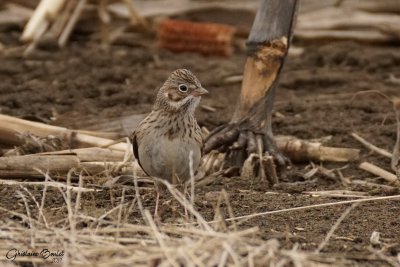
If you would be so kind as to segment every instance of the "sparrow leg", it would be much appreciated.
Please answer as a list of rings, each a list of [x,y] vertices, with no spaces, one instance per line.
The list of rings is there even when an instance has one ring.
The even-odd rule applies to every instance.
[[[155,221],[159,223],[161,222],[161,220],[158,213],[159,204],[160,194],[160,189],[158,185],[156,183],[155,187],[156,199],[155,207],[154,216]]]
[[[227,157],[228,165],[241,166],[246,158],[252,153],[260,153],[257,148],[262,147],[262,153],[267,153],[273,157],[279,166],[285,166],[291,162],[280,152],[273,137],[271,121],[273,104],[278,82],[279,75],[288,51],[292,34],[292,30],[296,15],[298,0],[263,0],[255,18],[247,43],[247,49],[248,57],[245,64],[243,80],[240,98],[231,122],[211,133],[206,140],[204,148],[205,153],[228,146]]]

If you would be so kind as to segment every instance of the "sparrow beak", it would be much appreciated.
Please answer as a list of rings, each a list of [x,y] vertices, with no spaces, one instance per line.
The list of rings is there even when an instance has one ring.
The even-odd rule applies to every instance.
[[[193,95],[197,97],[197,96],[201,96],[205,94],[208,94],[208,90],[206,90],[206,89],[202,87],[199,87],[195,89],[192,93],[192,95]]]

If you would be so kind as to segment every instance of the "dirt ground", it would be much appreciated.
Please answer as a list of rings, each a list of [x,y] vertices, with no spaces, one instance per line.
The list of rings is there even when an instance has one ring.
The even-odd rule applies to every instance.
[[[101,48],[97,42],[85,40],[76,34],[67,49],[41,49],[27,57],[23,57],[18,45],[19,28],[0,34],[0,41],[6,48],[0,55],[0,113],[72,128],[84,128],[85,122],[82,118],[112,119],[122,115],[150,112],[156,91],[171,71],[178,68],[187,68],[193,71],[211,93],[202,100],[202,104],[217,108],[214,113],[199,107],[197,114],[199,124],[210,129],[229,120],[233,112],[240,88],[240,83],[227,84],[223,80],[228,77],[241,74],[245,57],[243,51],[238,51],[228,58],[208,58],[191,54],[175,54],[152,47],[139,46],[113,45],[107,50]],[[319,44],[302,44],[295,41],[293,45],[304,48],[304,54],[289,57],[283,71],[274,111],[273,129],[276,134],[292,135],[307,139],[333,136],[327,145],[362,149],[360,161],[370,161],[390,171],[390,160],[369,152],[349,135],[355,131],[377,146],[391,151],[395,143],[396,121],[391,105],[383,98],[375,94],[361,94],[357,92],[368,90],[377,90],[389,96],[400,96],[400,49],[394,46],[376,47],[347,42]],[[303,178],[308,163],[295,163],[277,186],[269,187],[256,181],[247,181],[237,177],[220,177],[210,184],[196,189],[196,207],[206,219],[212,220],[219,193],[223,188],[228,192],[234,215],[238,216],[261,212],[343,200],[343,198],[325,197],[313,197],[302,192],[309,191],[341,189],[361,191],[369,195],[389,195],[397,193],[396,189],[379,188],[343,184],[343,179],[330,179],[318,174],[308,181]],[[396,256],[400,251],[400,201],[367,202],[353,209],[340,225],[323,252],[344,257],[361,266],[390,266],[387,262],[372,252],[370,248],[383,251],[383,255]],[[285,248],[291,248],[297,244],[299,249],[310,251],[315,250],[336,221],[350,205],[340,205],[257,217],[243,222],[242,227],[259,226],[262,239],[277,238]],[[115,201],[121,194],[121,188],[117,188],[83,196],[82,209],[93,215],[102,214],[116,205]],[[357,168],[359,161],[348,164],[322,163],[328,169],[340,168],[344,178],[371,181],[385,185],[389,184]],[[57,190],[50,190],[47,194],[45,213],[53,222],[65,218],[67,211],[63,206],[64,200]],[[16,197],[15,187],[1,185],[0,190],[0,207],[25,213],[25,208]],[[168,197],[163,197],[163,204],[168,212],[162,213],[162,221],[167,222],[175,216],[169,207]],[[372,246],[369,239],[374,231],[380,232],[382,244]],[[150,209],[154,210],[154,194],[147,192],[144,205]],[[132,223],[140,223],[136,210],[128,220]],[[38,197],[42,194],[40,188],[30,187],[31,192]],[[134,188],[126,190],[126,199],[134,198]],[[9,213],[0,210],[0,219],[13,218]],[[92,179],[88,184],[98,183]]]

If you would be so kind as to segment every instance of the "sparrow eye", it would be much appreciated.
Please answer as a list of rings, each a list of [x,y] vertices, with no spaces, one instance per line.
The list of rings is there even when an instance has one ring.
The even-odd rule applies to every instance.
[[[184,92],[184,93],[188,91],[188,86],[185,84],[180,84],[178,87],[180,92]]]

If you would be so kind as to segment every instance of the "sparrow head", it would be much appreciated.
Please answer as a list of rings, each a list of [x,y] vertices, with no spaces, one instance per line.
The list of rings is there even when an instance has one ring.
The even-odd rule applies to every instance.
[[[209,92],[202,87],[200,82],[197,78],[193,73],[186,69],[178,69],[171,73],[169,77],[165,82],[158,92],[156,102],[154,108],[157,109],[163,109],[170,112],[186,112],[193,113],[195,109],[199,103],[202,95],[206,94]]]

